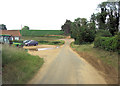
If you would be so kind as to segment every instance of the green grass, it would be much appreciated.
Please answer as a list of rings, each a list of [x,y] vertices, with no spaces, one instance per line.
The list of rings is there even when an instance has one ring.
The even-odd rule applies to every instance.
[[[34,40],[38,41],[49,40],[55,40],[64,38],[64,36],[45,36],[41,37],[29,36],[23,36],[22,35],[21,40]]]
[[[57,30],[23,30],[21,31],[20,29],[20,34],[21,32],[22,36],[42,36],[55,35],[63,35],[65,33],[63,31]]]
[[[39,44],[43,44],[50,45],[62,45],[66,42],[62,40],[56,40],[54,41],[38,41]]]
[[[115,68],[118,69],[118,53],[116,52],[112,52],[106,51],[102,49],[97,48],[93,48],[94,44],[87,44],[79,45],[75,45],[73,41],[71,44],[71,47],[75,49],[76,51],[84,53],[83,52],[86,54],[86,53],[93,57],[95,57],[101,59],[101,60],[109,65],[110,65]]]
[[[2,73],[3,84],[7,83],[14,84],[24,84],[32,78],[42,65],[44,63],[43,59],[38,56],[33,56],[27,53],[24,49],[11,46],[5,45],[3,45],[2,48],[2,63],[3,67],[2,69],[3,75]]]

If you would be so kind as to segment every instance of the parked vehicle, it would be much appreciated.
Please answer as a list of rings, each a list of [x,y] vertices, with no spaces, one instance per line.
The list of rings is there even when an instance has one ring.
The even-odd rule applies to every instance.
[[[23,42],[24,44],[30,41],[31,40],[24,40]]]
[[[24,45],[25,44],[21,41],[10,41],[10,44],[13,46],[19,47],[23,47]]]
[[[23,47],[25,45],[23,43],[15,42],[14,41],[12,45],[18,47]]]
[[[31,40],[27,42],[26,41],[25,46],[33,46],[31,45],[36,46],[38,45],[38,42],[33,40]]]

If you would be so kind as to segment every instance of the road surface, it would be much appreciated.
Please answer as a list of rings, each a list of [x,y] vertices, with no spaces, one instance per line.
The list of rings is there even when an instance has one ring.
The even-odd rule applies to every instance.
[[[65,39],[65,45],[61,47],[58,49],[51,50],[37,51],[31,51],[28,53],[35,55],[39,55],[39,56],[44,58],[45,60],[45,64],[43,66],[31,81],[28,82],[28,84],[106,84],[105,79],[100,75],[99,74],[97,70],[88,63],[76,53],[69,47],[70,43],[73,40],[69,39]]]

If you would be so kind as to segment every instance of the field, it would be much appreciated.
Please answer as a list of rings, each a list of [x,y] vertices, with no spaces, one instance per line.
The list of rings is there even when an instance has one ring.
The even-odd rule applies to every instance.
[[[26,36],[22,36],[21,40],[34,40],[38,41],[39,44],[54,45],[63,45],[65,42],[62,40],[58,40],[64,38],[64,36],[50,36],[42,37],[38,37]]]
[[[64,32],[59,30],[20,30],[20,32],[22,35],[23,36],[42,36],[55,35],[63,35]]]
[[[29,36],[23,36],[22,35],[21,40],[34,40],[38,41],[47,40],[56,40],[64,38],[64,36],[45,36],[41,37]]]
[[[2,69],[3,75],[2,73],[3,84],[24,84],[34,76],[34,75],[40,68],[44,62],[43,59],[38,56],[33,56],[27,53],[27,51],[26,51],[22,48],[12,47],[14,46],[3,45],[2,48],[3,46],[2,51],[2,63],[3,67]]]

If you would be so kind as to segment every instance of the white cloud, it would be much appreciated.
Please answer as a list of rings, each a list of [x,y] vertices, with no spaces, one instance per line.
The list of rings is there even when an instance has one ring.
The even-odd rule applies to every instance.
[[[61,29],[61,25],[64,24],[64,23],[66,19],[70,19],[70,20],[74,21],[75,18],[80,17],[84,17],[88,19],[95,10],[96,9],[98,4],[104,0],[1,0],[0,9],[0,24],[4,24],[6,25],[8,29],[19,29],[21,28],[21,24],[23,25],[27,25],[32,29],[49,29],[53,30],[57,29],[59,30]]]

